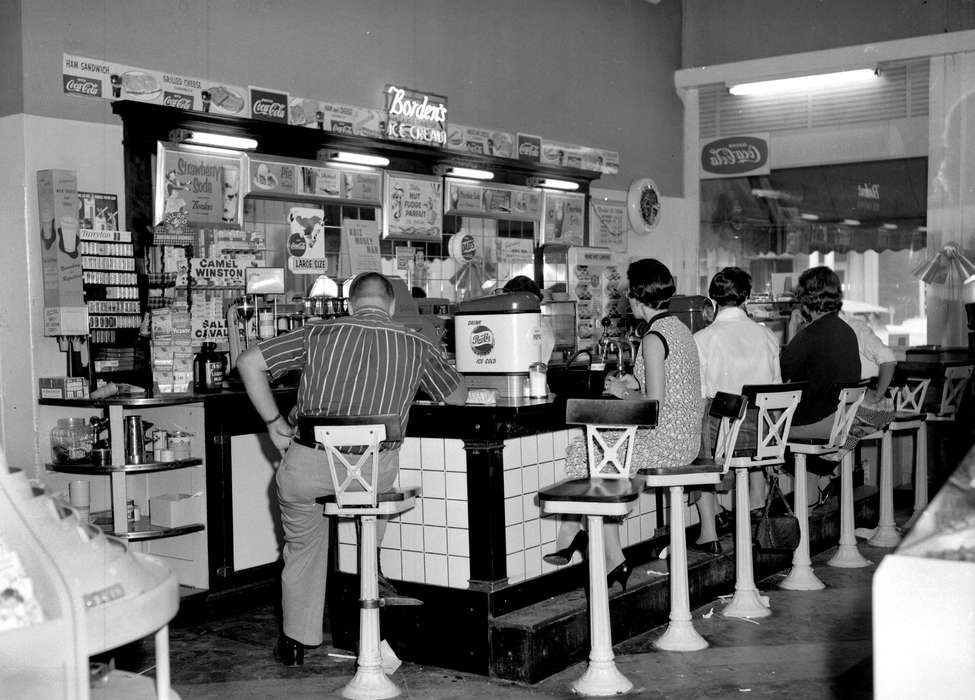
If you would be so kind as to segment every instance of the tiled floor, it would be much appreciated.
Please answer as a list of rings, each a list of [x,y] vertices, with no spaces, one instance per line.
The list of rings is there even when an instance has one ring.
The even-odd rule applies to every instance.
[[[661,629],[616,644],[618,668],[636,685],[631,698],[791,698],[872,698],[871,583],[874,566],[862,569],[835,569],[824,565],[831,551],[814,558],[815,570],[828,586],[824,591],[804,592],[781,591],[774,586],[781,574],[759,583],[770,598],[774,615],[758,621],[727,619],[719,614],[726,601],[717,599],[693,611],[694,625],[712,643],[709,649],[691,653],[659,652],[650,645]],[[334,697],[353,672],[353,662],[344,651],[325,646],[307,652],[303,668],[283,668],[271,658],[270,649],[276,634],[276,617],[271,605],[219,621],[171,630],[172,686],[184,700],[283,698],[290,699]],[[570,684],[585,668],[580,663],[531,687],[448,670],[404,663],[392,677],[408,699],[487,698],[494,700],[573,697]],[[875,549],[860,541],[861,552],[877,564],[888,550]]]

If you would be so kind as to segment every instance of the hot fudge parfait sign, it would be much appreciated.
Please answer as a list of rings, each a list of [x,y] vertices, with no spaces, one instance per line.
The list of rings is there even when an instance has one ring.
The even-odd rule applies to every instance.
[[[185,213],[188,222],[196,224],[239,224],[241,220],[240,180],[242,167],[242,158],[189,152],[174,146],[160,144],[157,162],[155,222],[165,222],[167,215],[177,212]]]
[[[389,139],[445,147],[447,142],[447,97],[398,87],[393,85],[386,85],[385,100],[387,116],[385,137]]]

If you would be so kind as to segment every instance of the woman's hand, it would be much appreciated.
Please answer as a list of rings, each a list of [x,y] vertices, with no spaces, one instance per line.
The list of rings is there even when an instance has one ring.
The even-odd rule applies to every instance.
[[[613,374],[607,376],[604,381],[604,393],[623,399],[633,399],[640,398],[639,383],[633,375],[629,374]]]

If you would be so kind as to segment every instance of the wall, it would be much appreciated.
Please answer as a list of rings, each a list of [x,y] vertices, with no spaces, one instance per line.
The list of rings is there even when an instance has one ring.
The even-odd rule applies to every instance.
[[[25,102],[26,113],[96,122],[115,121],[104,102],[63,96],[60,87],[60,55],[67,52],[185,74],[221,78],[233,84],[275,87],[300,95],[364,106],[382,106],[383,85],[395,83],[443,94],[448,98],[450,122],[544,135],[551,139],[620,151],[623,164],[620,176],[603,178],[603,185],[624,187],[637,176],[652,176],[665,194],[680,193],[680,104],[673,90],[672,76],[680,57],[680,6],[676,1],[653,5],[640,0],[492,0],[417,0],[413,2],[314,0],[34,0],[23,2]]]
[[[23,112],[23,63],[21,23],[21,0],[0,0],[0,117]]]
[[[712,0],[683,0],[684,23],[682,33],[682,67],[703,66],[914,37],[975,28],[975,4],[967,0],[946,0],[942,2],[925,2],[918,0],[738,0],[732,2],[716,2]],[[762,41],[752,41],[759,35]]]

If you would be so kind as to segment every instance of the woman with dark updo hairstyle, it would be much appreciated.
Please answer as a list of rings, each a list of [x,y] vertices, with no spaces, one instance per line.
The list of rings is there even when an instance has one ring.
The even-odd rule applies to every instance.
[[[663,468],[684,467],[698,455],[703,405],[701,397],[698,351],[689,328],[666,310],[676,289],[672,275],[664,264],[654,259],[642,259],[630,265],[627,272],[630,305],[634,318],[645,323],[639,353],[634,364],[634,375],[608,376],[603,390],[619,398],[636,400],[653,399],[659,402],[658,423],[655,429],[638,429],[632,461],[633,470],[648,466]],[[575,551],[585,551],[587,539],[579,518],[562,519],[556,545],[560,549],[544,557],[548,563],[559,565],[568,563]],[[619,581],[624,590],[630,570],[621,548],[618,523],[607,520],[605,527],[608,582]],[[569,478],[588,476],[587,449],[583,438],[570,441],[566,455],[566,471]]]
[[[796,296],[801,305],[799,312],[805,322],[780,354],[781,377],[787,382],[808,382],[793,418],[790,438],[828,438],[838,403],[837,383],[860,381],[860,359],[857,338],[852,328],[839,317],[838,313],[842,306],[842,288],[838,275],[827,266],[817,266],[803,272],[798,281]],[[809,461],[809,496],[814,503],[818,498],[819,477],[814,474],[814,463]],[[836,464],[830,463],[829,472]]]

